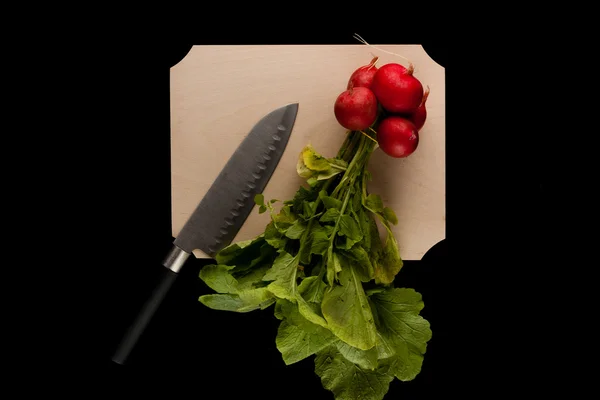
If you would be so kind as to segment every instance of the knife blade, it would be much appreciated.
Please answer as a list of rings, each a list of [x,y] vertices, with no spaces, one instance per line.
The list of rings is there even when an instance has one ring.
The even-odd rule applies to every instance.
[[[298,110],[298,103],[292,103],[274,110],[260,119],[254,126],[237,148],[197,206],[175,239],[172,248],[163,261],[161,271],[162,275],[157,286],[138,314],[119,344],[112,360],[118,364],[124,364],[156,311],[172,285],[189,256],[195,250],[199,250],[212,258],[222,249],[231,243],[254,207],[254,196],[264,190],[283,154],[289,140]]]

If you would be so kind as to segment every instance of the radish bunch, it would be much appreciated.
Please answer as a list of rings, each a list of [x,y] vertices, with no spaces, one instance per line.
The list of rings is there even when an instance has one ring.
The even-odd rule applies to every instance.
[[[367,129],[376,134],[376,139],[383,152],[392,157],[401,158],[411,155],[418,146],[420,129],[424,126],[427,116],[426,103],[429,93],[429,88],[424,89],[422,83],[413,75],[414,67],[411,63],[408,68],[396,63],[389,63],[377,68],[376,63],[379,58],[375,56],[369,64],[360,67],[353,72],[349,78],[346,90],[337,97],[334,106],[334,114],[341,126],[352,131],[360,131],[364,134]]]

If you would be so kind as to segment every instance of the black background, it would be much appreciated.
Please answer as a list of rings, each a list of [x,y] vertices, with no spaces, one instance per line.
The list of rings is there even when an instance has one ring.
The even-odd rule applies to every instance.
[[[274,344],[278,323],[270,309],[243,315],[209,310],[197,301],[199,295],[211,292],[197,277],[203,261],[190,258],[126,365],[115,365],[110,358],[130,322],[150,293],[161,269],[160,263],[171,247],[169,68],[183,58],[192,44],[357,44],[352,36],[356,29],[347,29],[328,36],[292,35],[248,34],[229,41],[215,32],[201,37],[163,37],[156,41],[129,39],[108,50],[109,59],[86,58],[86,63],[98,63],[104,70],[87,80],[98,95],[89,114],[94,140],[80,143],[91,150],[80,160],[97,166],[89,172],[92,183],[79,195],[89,203],[74,211],[85,217],[86,231],[76,229],[70,240],[82,242],[82,261],[75,279],[77,290],[66,299],[73,312],[69,322],[75,329],[61,338],[74,351],[70,366],[84,379],[94,380],[87,388],[118,393],[126,387],[152,394],[158,389],[190,388],[190,396],[197,398],[331,399],[331,393],[323,389],[310,358],[291,366],[285,366]],[[483,94],[474,103],[472,94],[492,77],[466,70],[464,56],[449,57],[449,46],[440,39],[428,42],[400,34],[358,32],[371,44],[422,44],[431,56],[446,68],[447,98],[447,239],[432,248],[421,261],[407,261],[397,279],[397,286],[411,287],[422,293],[425,305],[422,315],[430,321],[433,333],[421,372],[413,382],[392,382],[387,398],[417,399],[464,392],[459,387],[471,385],[477,375],[499,383],[494,372],[502,362],[503,340],[488,341],[487,335],[497,335],[497,317],[505,312],[482,299],[492,297],[491,303],[499,302],[490,292],[506,283],[498,272],[509,263],[500,250],[526,236],[530,257],[517,257],[511,252],[511,269],[530,261],[540,243],[542,179],[535,168],[517,168],[524,155],[531,159],[529,148],[515,152],[512,165],[499,167],[493,129],[484,132],[482,121],[495,114],[475,112]],[[91,203],[95,207],[93,215],[88,214]],[[518,179],[511,178],[518,169]],[[511,222],[518,220],[518,230]]]

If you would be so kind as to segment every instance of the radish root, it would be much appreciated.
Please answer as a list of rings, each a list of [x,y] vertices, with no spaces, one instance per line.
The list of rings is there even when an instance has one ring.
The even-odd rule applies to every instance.
[[[405,60],[409,63],[409,69],[414,69],[413,63],[407,58],[399,54],[384,50],[375,46],[371,45],[364,40],[361,36],[355,33],[353,37],[360,42],[372,48],[388,54],[394,55],[401,58]]]

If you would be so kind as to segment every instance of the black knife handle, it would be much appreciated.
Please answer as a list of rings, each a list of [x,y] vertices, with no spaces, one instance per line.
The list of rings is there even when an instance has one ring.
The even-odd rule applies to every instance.
[[[164,262],[164,266],[161,270],[161,275],[158,283],[152,293],[139,312],[120,343],[112,359],[115,363],[124,364],[158,308],[164,299],[175,280],[178,275],[179,270],[189,255],[175,246]]]

